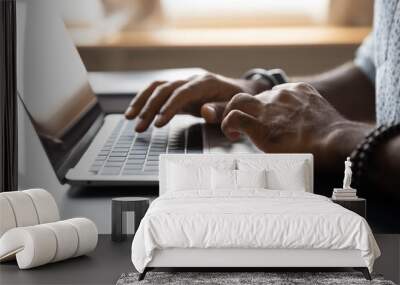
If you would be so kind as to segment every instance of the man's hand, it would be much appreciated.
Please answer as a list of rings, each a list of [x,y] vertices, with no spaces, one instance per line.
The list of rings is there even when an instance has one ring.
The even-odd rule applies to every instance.
[[[161,127],[168,123],[176,114],[181,112],[204,117],[208,123],[217,123],[221,122],[223,110],[226,102],[230,100],[236,93],[245,92],[251,94],[255,94],[270,88],[264,83],[256,81],[229,78],[219,75],[208,73],[204,75],[197,76],[187,80],[180,80],[171,82],[159,81],[154,82],[142,92],[136,96],[125,113],[127,119],[139,118],[136,131],[141,132],[147,129],[157,115],[155,126]]]
[[[341,162],[364,136],[371,127],[349,121],[339,114],[319,93],[314,87],[305,83],[290,83],[277,86],[256,96],[245,94],[236,94],[226,106],[221,127],[225,135],[232,140],[237,140],[241,133],[247,135],[259,149],[265,152],[305,153],[314,153],[317,165],[326,169],[341,166]]]

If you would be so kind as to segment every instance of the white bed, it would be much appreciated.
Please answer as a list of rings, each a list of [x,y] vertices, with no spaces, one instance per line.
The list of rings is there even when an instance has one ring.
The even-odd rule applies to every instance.
[[[165,155],[160,158],[160,197],[153,202],[141,223],[132,243],[132,262],[143,278],[147,270],[156,267],[280,267],[351,267],[363,269],[364,275],[368,278],[373,266],[374,261],[380,254],[378,246],[366,221],[360,216],[332,202],[328,198],[313,194],[313,167],[312,156],[307,154],[273,155]],[[212,181],[208,185],[208,179],[215,180],[215,173],[209,174],[207,167],[211,167],[219,175],[225,171],[231,172],[236,169],[243,170],[241,183],[239,180],[240,174],[236,172],[235,189],[229,188],[228,175],[216,184]],[[267,183],[261,188],[238,188],[238,184],[252,186],[253,180],[246,181],[245,173],[249,177],[258,175],[260,169],[265,169]],[[201,170],[193,176],[188,171],[193,165]],[[185,166],[177,169],[176,164]],[[188,183],[192,183],[193,187],[187,187]]]

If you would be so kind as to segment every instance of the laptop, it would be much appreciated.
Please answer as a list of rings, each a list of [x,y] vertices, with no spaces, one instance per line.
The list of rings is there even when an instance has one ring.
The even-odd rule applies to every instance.
[[[61,183],[84,185],[158,185],[158,175],[159,155],[166,153],[197,154],[206,153],[246,153],[257,152],[256,148],[246,139],[232,145],[223,135],[219,126],[206,126],[202,119],[186,115],[177,115],[167,126],[160,128],[151,127],[143,133],[135,133],[134,129],[136,120],[127,121],[122,114],[105,114],[101,107],[89,83],[86,69],[66,29],[58,11],[57,1],[47,0],[17,0],[17,85],[19,98],[33,125],[55,172]]]

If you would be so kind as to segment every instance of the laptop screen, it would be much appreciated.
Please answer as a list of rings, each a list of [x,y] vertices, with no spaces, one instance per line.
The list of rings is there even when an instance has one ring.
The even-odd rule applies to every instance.
[[[87,72],[75,47],[65,27],[56,5],[58,1],[46,0],[17,0],[17,86],[20,98],[39,136],[52,165],[59,177],[63,176],[63,164],[70,160],[73,150],[87,134],[102,113],[87,79]]]

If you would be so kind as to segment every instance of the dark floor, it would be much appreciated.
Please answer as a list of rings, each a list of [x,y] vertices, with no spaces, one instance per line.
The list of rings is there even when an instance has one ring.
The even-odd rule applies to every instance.
[[[24,270],[18,270],[17,262],[11,262],[0,264],[0,285],[30,284],[34,285],[39,284],[115,284],[122,273],[127,272],[132,272],[134,269],[130,259],[130,254],[131,238],[121,243],[116,243],[112,242],[109,235],[100,235],[98,245],[95,251],[91,253],[87,256],[83,256],[68,260],[55,263],[32,269]]]
[[[109,235],[100,235],[98,245],[95,251],[86,256],[76,258],[42,266],[37,268],[26,270],[19,270],[16,261],[0,264],[0,285],[15,285],[28,284],[32,285],[53,284],[115,284],[122,273],[131,272],[135,271],[130,258],[132,237],[125,241],[118,243],[112,242]],[[395,282],[399,282],[400,254],[400,237],[397,235],[377,235],[376,238],[382,252],[382,257],[378,259],[375,265],[374,272],[381,274],[387,279]],[[298,269],[281,269],[284,271],[309,271],[313,272],[324,271],[348,271],[353,269],[347,268],[330,268],[320,269],[316,268]],[[276,267],[266,271],[279,271]],[[178,271],[191,271],[191,269],[181,269]]]

